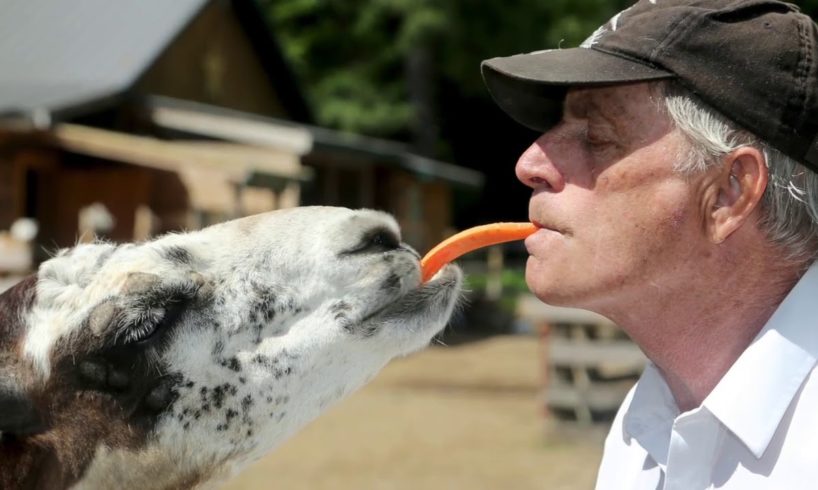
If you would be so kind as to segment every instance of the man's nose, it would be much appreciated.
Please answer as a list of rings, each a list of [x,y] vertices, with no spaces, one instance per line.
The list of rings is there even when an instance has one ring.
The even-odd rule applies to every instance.
[[[534,189],[546,187],[555,192],[559,192],[565,187],[565,181],[563,175],[555,165],[549,156],[549,133],[546,133],[541,136],[526,150],[522,154],[519,158],[516,165],[515,170],[517,178],[525,185]]]

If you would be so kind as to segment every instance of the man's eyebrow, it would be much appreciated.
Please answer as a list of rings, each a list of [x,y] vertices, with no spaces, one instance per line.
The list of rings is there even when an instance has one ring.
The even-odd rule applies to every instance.
[[[588,97],[576,97],[566,96],[563,101],[563,114],[570,115],[576,117],[583,117],[587,114],[589,102]]]
[[[564,114],[575,118],[601,120],[602,124],[609,127],[617,138],[624,139],[628,132],[626,127],[622,122],[621,111],[617,111],[613,108],[601,103],[596,97],[586,95],[581,97],[565,97],[563,108]]]
[[[606,107],[595,102],[590,102],[588,110],[588,117],[594,116],[600,118],[606,122],[619,136],[623,136],[626,132],[623,124],[622,123],[622,112],[613,110],[611,107]]]

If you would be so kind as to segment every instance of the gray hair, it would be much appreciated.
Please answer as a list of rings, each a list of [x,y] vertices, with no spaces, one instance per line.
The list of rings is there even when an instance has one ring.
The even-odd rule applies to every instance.
[[[692,174],[706,170],[719,163],[723,157],[732,151],[744,146],[753,146],[764,154],[769,175],[768,184],[761,201],[761,219],[758,225],[770,242],[781,249],[788,259],[814,261],[818,256],[818,173],[811,171],[795,160],[782,153],[751,133],[739,127],[706,105],[686,90],[672,82],[658,82],[665,109],[676,127],[684,134],[690,143],[686,155],[679,155],[676,171],[687,174]]]

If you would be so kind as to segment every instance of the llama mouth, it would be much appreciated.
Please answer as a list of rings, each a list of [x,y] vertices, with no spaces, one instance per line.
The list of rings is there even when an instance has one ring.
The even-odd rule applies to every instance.
[[[458,266],[449,264],[442,269],[430,280],[409,291],[368,316],[368,320],[375,318],[379,321],[387,321],[392,319],[412,317],[423,313],[436,316],[439,312],[445,311],[449,303],[455,298],[451,296],[459,294],[459,286],[462,274]]]
[[[372,336],[385,324],[392,321],[399,321],[403,323],[422,316],[428,317],[430,321],[444,314],[459,294],[459,286],[461,281],[462,273],[456,265],[447,265],[436,274],[434,278],[402,294],[392,297],[381,306],[364,315],[360,320],[351,322],[344,326],[349,331],[363,332],[365,336]]]

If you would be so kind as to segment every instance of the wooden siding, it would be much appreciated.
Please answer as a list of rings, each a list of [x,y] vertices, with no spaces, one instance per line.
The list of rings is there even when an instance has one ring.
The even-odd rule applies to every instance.
[[[242,111],[277,117],[287,117],[273,90],[249,40],[243,31],[228,2],[211,2],[155,62],[137,85],[137,93],[161,95],[211,104]]]

